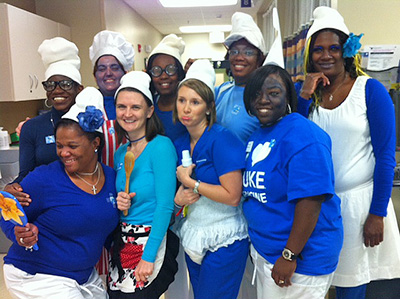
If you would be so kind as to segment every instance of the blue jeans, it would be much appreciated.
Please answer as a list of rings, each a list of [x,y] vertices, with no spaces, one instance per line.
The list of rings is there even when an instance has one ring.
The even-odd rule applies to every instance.
[[[366,284],[355,287],[337,287],[336,285],[336,295],[337,299],[365,299],[366,295],[367,284]]]
[[[247,259],[249,252],[249,242],[246,238],[245,240],[237,241],[227,247],[223,247],[214,252],[207,252],[203,260],[201,265],[194,263],[186,253],[185,257],[187,265],[195,299],[230,299],[237,298]]]

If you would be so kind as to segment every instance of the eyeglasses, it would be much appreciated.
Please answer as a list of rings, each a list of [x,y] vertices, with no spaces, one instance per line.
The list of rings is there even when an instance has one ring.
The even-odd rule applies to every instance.
[[[154,77],[160,77],[164,71],[168,76],[172,76],[176,74],[178,69],[178,67],[177,66],[173,64],[168,64],[165,69],[163,69],[159,66],[155,66],[150,69],[150,74]]]
[[[43,81],[42,84],[44,88],[47,92],[50,92],[56,89],[57,87],[58,86],[65,91],[68,91],[72,89],[74,85],[74,81],[70,80],[62,80],[60,81]]]
[[[255,50],[250,49],[242,50],[242,51],[235,49],[231,49],[233,50],[228,50],[228,52],[229,56],[233,57],[238,55],[240,54],[244,56],[249,57],[257,55],[257,51]]]

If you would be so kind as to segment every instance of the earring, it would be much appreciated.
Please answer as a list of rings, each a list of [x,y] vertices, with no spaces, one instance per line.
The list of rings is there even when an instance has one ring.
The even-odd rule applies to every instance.
[[[291,114],[292,112],[291,107],[288,103],[287,105],[287,114]]]
[[[96,148],[94,152],[97,153],[98,152],[98,148]]]
[[[44,103],[47,108],[52,108],[52,105],[49,105],[48,102],[49,99],[47,97]]]
[[[207,110],[206,115],[209,116],[210,114],[209,110],[208,112]]]

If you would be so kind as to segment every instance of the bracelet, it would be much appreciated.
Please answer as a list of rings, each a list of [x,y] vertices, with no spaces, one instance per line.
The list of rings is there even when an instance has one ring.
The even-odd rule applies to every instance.
[[[181,206],[176,203],[174,203],[175,207],[179,209],[183,207]]]
[[[199,193],[198,189],[201,182],[202,181],[198,180],[197,181],[195,184],[193,191],[194,193],[199,194]]]

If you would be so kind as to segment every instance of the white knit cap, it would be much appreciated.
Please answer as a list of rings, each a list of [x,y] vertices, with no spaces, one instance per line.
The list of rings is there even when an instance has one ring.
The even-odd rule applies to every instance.
[[[181,66],[183,66],[181,59],[181,55],[182,55],[185,49],[185,43],[182,39],[182,38],[177,36],[174,34],[170,34],[166,36],[161,40],[161,41],[154,49],[151,53],[149,57],[149,58],[154,55],[157,54],[166,54],[171,56],[175,58],[180,62]]]
[[[332,8],[324,6],[321,6],[314,9],[313,16],[314,20],[312,25],[308,31],[306,41],[315,33],[323,29],[329,28],[338,30],[348,35],[350,32],[346,25],[345,25],[343,17],[339,13],[338,11]]]
[[[193,63],[188,70],[185,78],[183,79],[181,83],[189,79],[196,79],[202,82],[208,86],[211,90],[214,94],[214,92],[216,77],[214,69],[211,64],[209,60],[201,59],[194,61]]]
[[[100,110],[104,118],[105,113],[103,101],[103,97],[100,91],[93,87],[86,87],[76,96],[75,103],[66,114],[63,115],[62,118],[70,119],[75,121],[79,123],[78,114],[86,111],[86,106],[94,106],[95,108]],[[94,131],[103,133],[102,126],[101,126]]]
[[[42,59],[45,69],[46,67],[45,76],[45,80],[48,80],[51,76],[56,75],[62,75],[67,77],[80,84],[81,84],[81,75],[79,71],[80,67],[80,59],[78,55],[78,50],[77,46],[73,43],[61,37],[56,37],[51,39],[47,39],[42,42],[38,49],[38,53],[39,53]]]
[[[229,49],[233,43],[239,40],[244,38],[251,44],[260,50],[264,54],[266,53],[266,49],[264,39],[260,30],[256,24],[251,16],[247,14],[239,12],[235,12],[232,16],[232,30],[229,36],[224,40],[224,45]]]
[[[143,93],[146,97],[150,99],[150,100],[154,105],[152,94],[150,90],[150,84],[151,80],[150,76],[146,73],[142,71],[132,71],[127,73],[122,77],[120,81],[121,85],[120,86],[117,90],[115,94],[116,97],[121,89],[130,87],[138,90]]]
[[[89,56],[92,63],[93,67],[95,67],[97,60],[102,56],[109,55],[113,56],[123,65],[125,72],[130,71],[134,63],[134,49],[131,43],[129,43],[121,33],[110,31],[105,30],[96,34],[93,40],[93,44],[89,47]]]
[[[274,6],[273,11],[273,25],[276,33],[276,37],[273,43],[263,64],[264,65],[270,64],[274,64],[279,66],[283,68],[285,68],[284,63],[283,51],[282,44],[280,28],[279,18],[277,9]]]

